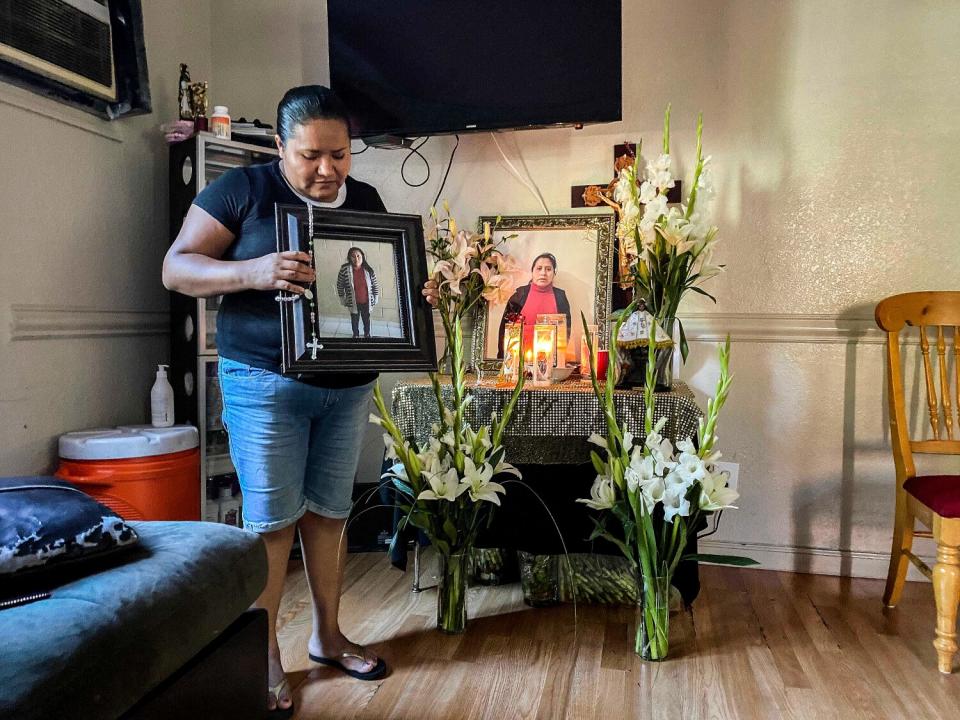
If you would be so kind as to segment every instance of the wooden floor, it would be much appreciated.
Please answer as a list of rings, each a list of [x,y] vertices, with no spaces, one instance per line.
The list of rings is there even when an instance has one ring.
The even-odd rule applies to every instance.
[[[702,567],[703,590],[692,612],[671,616],[671,659],[660,664],[641,663],[632,652],[633,611],[629,608],[579,605],[575,619],[572,605],[537,610],[524,606],[518,584],[469,590],[470,624],[463,636],[446,636],[435,631],[435,590],[411,594],[411,578],[390,567],[384,554],[350,555],[341,614],[341,626],[351,639],[371,645],[389,664],[392,674],[378,682],[360,682],[308,662],[306,646],[312,620],[303,569],[291,569],[279,620],[279,639],[300,719],[331,718],[434,720],[477,718],[664,718],[668,719],[719,718],[960,718],[960,667],[949,677],[937,672],[933,640],[935,613],[930,585],[909,582],[900,607],[885,617],[881,608],[882,582],[718,567]],[[433,584],[433,563],[426,560],[423,585]]]

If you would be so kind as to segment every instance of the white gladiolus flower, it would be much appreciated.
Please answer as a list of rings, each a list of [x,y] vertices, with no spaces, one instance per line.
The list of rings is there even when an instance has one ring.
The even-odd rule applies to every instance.
[[[702,479],[706,473],[706,469],[703,460],[697,455],[693,453],[683,452],[680,456],[674,472],[681,476],[685,481],[694,482]]]
[[[455,440],[453,430],[451,429],[446,432],[440,439],[441,443],[445,444],[451,448],[455,448]]]
[[[451,468],[444,473],[426,476],[431,489],[422,491],[418,496],[417,500],[445,500],[450,502],[454,502],[458,496],[468,489],[466,486],[461,486],[457,472],[455,468]]]
[[[670,440],[664,438],[656,431],[649,433],[646,439],[645,444],[655,464],[655,470],[656,474],[661,475],[675,467],[676,463],[672,460],[674,451]]]
[[[591,499],[577,499],[577,502],[583,503],[592,509],[601,510],[612,508],[616,500],[616,494],[614,482],[611,477],[598,475],[595,480],[591,490]]]
[[[665,522],[672,523],[675,516],[687,517],[690,513],[690,503],[681,492],[672,492],[669,488],[663,497],[664,517]]]
[[[696,453],[695,446],[690,438],[686,438],[677,442],[676,449],[682,453]]]
[[[642,487],[641,497],[645,504],[647,511],[651,512],[657,503],[663,502],[666,491],[666,486],[663,479],[655,475],[651,481]]]
[[[443,416],[444,424],[448,426],[452,426],[454,424],[455,416],[454,412],[447,408],[444,408],[443,412]]]
[[[644,181],[641,185],[638,199],[641,204],[647,205],[655,199],[657,195],[656,189],[650,181]]]

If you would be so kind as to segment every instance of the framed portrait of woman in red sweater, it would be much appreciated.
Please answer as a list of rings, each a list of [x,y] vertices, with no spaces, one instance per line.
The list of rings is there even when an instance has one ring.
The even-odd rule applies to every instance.
[[[284,374],[297,377],[348,370],[362,372],[399,372],[437,369],[432,309],[419,291],[427,277],[427,263],[420,216],[335,209],[314,209],[312,214],[303,206],[276,205],[278,252],[293,250],[309,253],[316,277],[300,295],[282,291],[275,297],[281,318],[281,367]]]
[[[589,324],[597,324],[600,347],[606,348],[607,320],[610,310],[615,220],[612,212],[559,216],[484,216],[479,219],[479,229],[490,223],[494,242],[510,237],[500,248],[515,261],[521,278],[512,294],[501,302],[490,302],[480,311],[474,337],[474,363],[483,370],[495,370],[501,361],[504,330],[507,320],[519,317],[524,319],[524,347],[532,347],[531,335],[538,315],[566,315],[566,363],[579,362],[580,340],[582,333],[581,311]]]

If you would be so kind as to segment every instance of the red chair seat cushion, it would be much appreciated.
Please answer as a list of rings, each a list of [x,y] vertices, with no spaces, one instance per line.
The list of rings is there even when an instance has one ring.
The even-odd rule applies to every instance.
[[[950,518],[960,518],[960,475],[935,475],[933,476],[921,476],[907,479],[903,486],[904,490],[940,516]]]

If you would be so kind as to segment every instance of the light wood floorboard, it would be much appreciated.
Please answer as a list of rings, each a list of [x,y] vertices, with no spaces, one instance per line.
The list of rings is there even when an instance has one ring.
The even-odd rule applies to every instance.
[[[932,644],[935,616],[931,586],[908,582],[900,608],[884,614],[881,603],[882,581],[702,566],[702,591],[691,612],[671,615],[671,655],[665,663],[641,663],[632,652],[633,610],[627,607],[586,605],[533,609],[524,606],[519,585],[470,588],[468,600],[470,620],[466,634],[448,637],[435,631],[435,589],[411,593],[412,576],[391,568],[384,554],[351,554],[346,571],[340,623],[350,638],[373,647],[388,663],[392,672],[380,682],[360,682],[308,661],[306,648],[312,621],[304,570],[292,562],[278,619],[278,632],[283,658],[294,692],[298,719],[417,720],[651,718],[669,720],[743,718],[845,719],[960,718],[960,667],[950,677],[939,674]],[[428,555],[424,562],[423,587],[433,585],[434,564]]]

